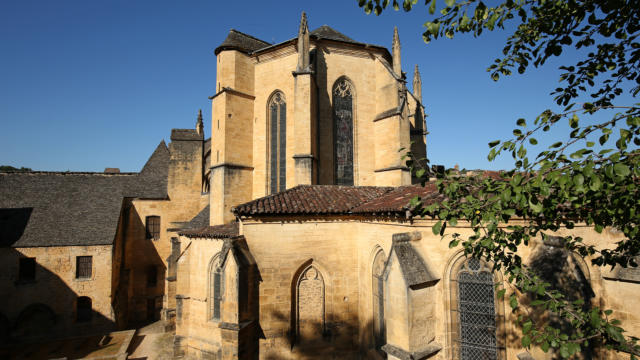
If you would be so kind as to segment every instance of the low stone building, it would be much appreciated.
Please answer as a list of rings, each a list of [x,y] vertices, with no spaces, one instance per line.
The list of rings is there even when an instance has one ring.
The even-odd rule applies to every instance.
[[[128,328],[144,322],[160,319],[167,300],[167,284],[166,279],[167,258],[171,255],[170,228],[189,220],[206,206],[200,198],[208,200],[203,190],[209,142],[203,138],[201,114],[196,129],[173,129],[169,146],[162,141],[139,173],[122,173],[117,169],[108,169],[101,173],[55,172],[0,172],[0,294],[0,339],[24,340],[28,338],[76,335]]]

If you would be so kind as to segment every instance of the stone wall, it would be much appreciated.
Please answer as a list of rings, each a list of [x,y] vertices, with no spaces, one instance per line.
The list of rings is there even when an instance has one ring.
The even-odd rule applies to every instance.
[[[0,248],[0,294],[0,313],[12,324],[11,336],[17,338],[25,338],[42,336],[53,337],[91,333],[112,330],[116,327],[116,320],[112,305],[112,245],[102,246],[73,246],[22,248]],[[31,281],[20,281],[18,276],[19,272],[19,258],[35,258],[35,279]],[[76,305],[77,297],[85,296],[91,298],[92,312],[90,321],[77,321]],[[76,278],[76,256],[92,256],[92,269],[90,278]]]

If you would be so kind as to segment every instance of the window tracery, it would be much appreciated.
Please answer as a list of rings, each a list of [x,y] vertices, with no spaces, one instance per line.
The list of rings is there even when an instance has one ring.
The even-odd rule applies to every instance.
[[[455,358],[463,360],[496,360],[500,358],[500,346],[497,331],[499,323],[496,308],[494,277],[491,267],[485,262],[475,258],[462,259],[462,263],[453,269],[451,276],[452,304],[451,310],[454,323],[454,350],[456,354]]]
[[[354,185],[354,173],[353,158],[354,152],[353,129],[353,104],[354,92],[353,85],[345,77],[337,81],[333,89],[333,108],[334,130],[334,163],[335,185]]]
[[[210,264],[209,275],[209,319],[216,321],[221,319],[221,305],[223,296],[224,276],[224,269],[222,268],[223,264],[220,263],[221,258],[218,253],[212,260]]]
[[[325,289],[324,278],[318,269],[310,264],[301,274],[297,282],[296,301],[296,330],[297,338],[300,343],[309,343],[321,340],[325,329]]]
[[[278,91],[271,96],[268,104],[269,132],[269,192],[272,194],[286,189],[286,101],[282,92]]]

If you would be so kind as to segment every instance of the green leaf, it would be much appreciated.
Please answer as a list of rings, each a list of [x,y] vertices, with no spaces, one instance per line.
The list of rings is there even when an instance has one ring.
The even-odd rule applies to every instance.
[[[630,170],[629,167],[622,163],[616,163],[613,169],[616,175],[622,177],[626,176],[630,174]]]
[[[552,148],[559,148],[562,144],[562,142],[557,142],[553,144],[549,147]]]
[[[590,179],[590,181],[589,186],[591,190],[595,191],[599,190],[601,186],[601,182],[599,177],[596,175],[592,175]]]
[[[442,222],[441,220],[432,226],[432,231],[434,235],[439,235],[442,226]]]
[[[549,342],[545,341],[540,345],[540,347],[545,353],[548,352],[550,346]]]
[[[569,123],[572,129],[573,127],[574,129],[578,128],[579,124],[579,119],[577,115],[575,114],[569,119]]]
[[[500,143],[502,141],[498,140],[496,140],[489,142],[488,145],[490,148],[494,147]]]
[[[531,343],[531,339],[529,335],[525,335],[522,339],[522,345],[524,348],[528,348],[529,347]]]
[[[455,0],[445,0],[445,3],[447,7],[451,7],[455,4]]]
[[[522,127],[526,127],[526,120],[523,118],[519,118],[517,121],[517,125]]]
[[[539,142],[534,138],[529,138],[529,142],[531,145],[535,145]]]
[[[431,4],[429,8],[429,12],[430,14],[434,14],[436,9],[436,0],[431,0]]]
[[[516,309],[518,307],[518,303],[517,299],[515,295],[511,295],[509,304],[512,309]]]
[[[506,291],[506,289],[502,289],[498,291],[497,294],[498,299],[503,299]]]

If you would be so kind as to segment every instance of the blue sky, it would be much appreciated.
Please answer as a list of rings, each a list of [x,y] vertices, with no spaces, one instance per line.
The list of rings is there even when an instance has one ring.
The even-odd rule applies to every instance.
[[[422,41],[423,24],[427,17],[426,8],[422,5],[410,13],[388,11],[381,16],[366,15],[354,0],[318,1],[64,1],[5,0],[0,3],[0,165],[24,166],[39,170],[101,171],[106,167],[118,167],[123,171],[139,171],[160,141],[169,137],[171,128],[193,128],[198,108],[204,111],[206,134],[210,134],[210,102],[207,97],[214,93],[216,63],[213,51],[233,28],[271,42],[283,41],[296,36],[301,11],[307,11],[310,29],[326,24],[356,40],[390,47],[394,25],[398,26],[402,45],[402,62],[409,79],[413,76],[414,65],[418,63],[423,81],[423,97],[427,108],[428,154],[432,163],[469,168],[507,169],[512,163],[508,157],[489,163],[486,159],[488,141],[509,137],[518,117],[532,119],[541,111],[553,105],[549,92],[557,86],[557,63],[493,82],[485,70],[500,53],[508,33],[494,32],[476,39],[470,36],[436,40],[427,45]]]

